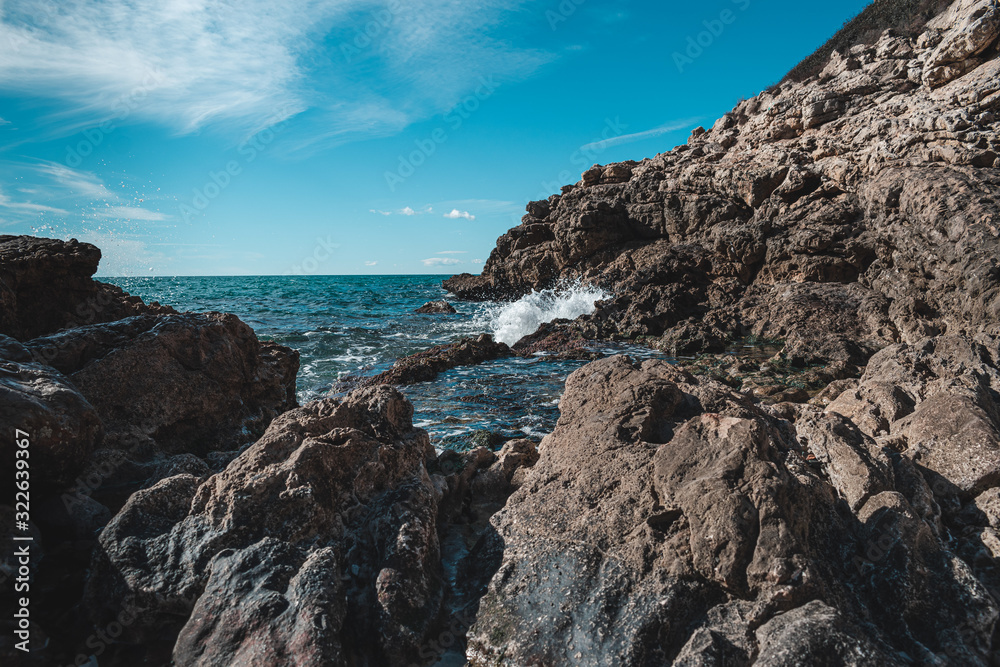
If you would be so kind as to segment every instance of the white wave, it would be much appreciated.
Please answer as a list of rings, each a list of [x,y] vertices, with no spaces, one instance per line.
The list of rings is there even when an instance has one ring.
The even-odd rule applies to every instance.
[[[577,283],[567,283],[554,288],[541,291],[533,291],[515,302],[495,304],[483,311],[478,318],[480,326],[493,334],[495,340],[512,345],[525,336],[534,333],[540,325],[559,318],[571,320],[594,311],[596,302],[608,298],[608,294],[596,286]]]

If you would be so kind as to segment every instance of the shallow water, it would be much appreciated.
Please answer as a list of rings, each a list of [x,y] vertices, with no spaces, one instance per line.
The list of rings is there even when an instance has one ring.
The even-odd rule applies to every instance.
[[[594,301],[607,295],[591,288],[569,285],[555,291],[532,294],[512,304],[474,303],[451,300],[441,286],[444,276],[261,276],[253,277],[196,277],[103,279],[147,300],[171,305],[180,310],[233,312],[255,329],[259,337],[299,349],[302,358],[296,393],[301,403],[329,394],[338,379],[350,374],[374,374],[388,369],[397,358],[470,335],[488,332],[509,343],[536,329],[538,324],[559,317],[573,318],[592,309]],[[529,359],[513,358],[449,370],[433,381],[409,386],[403,390],[415,406],[414,424],[426,429],[436,447],[462,449],[470,447],[477,432],[491,431],[505,436],[539,438],[552,430],[558,417],[558,403],[567,376],[586,362],[553,360],[540,355]],[[448,299],[459,314],[419,314],[412,312],[427,301]],[[662,356],[647,348],[631,346],[604,346],[608,353],[623,352],[642,357]]]

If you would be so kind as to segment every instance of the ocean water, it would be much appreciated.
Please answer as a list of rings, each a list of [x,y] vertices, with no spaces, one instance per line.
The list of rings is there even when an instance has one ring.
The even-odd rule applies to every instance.
[[[446,276],[303,276],[102,278],[149,302],[155,300],[185,311],[218,311],[235,313],[255,330],[258,337],[298,349],[302,358],[296,393],[301,403],[332,394],[338,380],[350,374],[373,375],[389,368],[397,358],[470,335],[490,333],[508,345],[535,331],[539,324],[559,317],[572,318],[593,310],[595,300],[608,296],[596,288],[573,285],[531,294],[514,303],[474,303],[451,300],[440,284]],[[527,437],[537,439],[552,430],[558,417],[558,403],[567,376],[584,362],[556,360],[541,355],[526,359],[504,359],[447,371],[434,380],[402,389],[414,405],[414,424],[426,429],[437,448],[467,449],[490,431],[506,438]],[[427,301],[449,299],[459,314],[418,314],[413,311]],[[659,356],[655,351],[635,346],[603,346],[607,353],[623,352],[640,357]]]

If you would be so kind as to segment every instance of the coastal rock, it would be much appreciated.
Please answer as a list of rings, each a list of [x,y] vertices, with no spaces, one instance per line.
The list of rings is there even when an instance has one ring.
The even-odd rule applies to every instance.
[[[129,296],[118,287],[94,281],[91,277],[96,271],[101,257],[101,251],[92,244],[34,237],[1,235],[0,240],[0,283],[4,287],[0,292],[0,333],[24,341],[69,327],[116,320],[144,313],[174,313],[174,309],[156,304],[145,305],[138,297]]]
[[[414,311],[417,313],[426,314],[454,314],[458,312],[451,304],[443,300],[431,301],[426,303]]]
[[[43,365],[24,361],[28,351],[8,339],[9,343],[0,343],[8,353],[0,358],[0,425],[6,435],[0,444],[0,452],[12,473],[7,487],[14,482],[15,456],[23,457],[30,466],[30,487],[36,498],[59,489],[75,478],[90,454],[102,441],[104,429],[97,410],[63,374]],[[27,442],[24,454],[16,455],[18,440]],[[23,360],[17,362],[8,358],[8,354]],[[9,354],[12,349],[21,353]]]
[[[995,0],[958,0],[907,5],[877,1],[782,83],[738,105],[707,130],[694,131],[686,144],[643,161],[593,167],[561,194],[530,204],[521,224],[501,236],[479,276],[464,274],[445,281],[445,288],[462,299],[512,299],[567,279],[596,284],[613,296],[578,322],[590,339],[661,339],[656,347],[681,354],[720,352],[733,342],[758,335],[783,341],[786,359],[800,365],[840,364],[838,374],[857,375],[870,356],[883,347],[940,334],[995,333],[1000,297],[1000,174],[995,167],[1000,150],[997,138],[1000,12]]]
[[[465,338],[458,342],[438,346],[397,360],[391,369],[373,377],[361,380],[360,386],[373,386],[384,384],[400,386],[433,380],[440,373],[458,366],[476,364],[495,359],[511,356],[512,352],[506,344],[495,342],[490,334],[482,334],[475,338]]]
[[[66,374],[96,409],[106,427],[109,447],[127,449],[148,438],[163,452],[203,454],[214,449],[230,449],[253,440],[275,416],[295,406],[295,375],[298,369],[298,352],[270,343],[259,343],[252,329],[232,314],[188,314],[159,316],[143,315],[111,323],[78,327],[29,341],[25,346],[37,360]]]
[[[325,399],[288,412],[274,421],[264,436],[220,473],[204,481],[186,474],[170,478],[135,494],[102,533],[85,600],[99,628],[127,600],[146,611],[128,630],[128,640],[140,642],[171,632],[179,633],[172,655],[178,665],[234,665],[252,657],[254,664],[345,664],[366,660],[381,664],[406,664],[417,659],[419,648],[437,617],[443,593],[435,510],[440,497],[425,466],[435,456],[425,432],[411,427],[412,407],[394,388],[381,386],[357,391],[341,402]]]
[[[468,659],[472,665],[571,664],[589,665],[694,664],[906,664],[908,660],[987,665],[998,606],[965,563],[920,513],[930,490],[908,459],[892,456],[838,415],[824,417],[818,408],[803,407],[812,417],[792,423],[772,417],[722,385],[690,375],[663,361],[632,362],[622,356],[585,365],[568,379],[557,429],[539,445],[539,459],[493,522],[504,544],[502,564],[490,583],[469,636]]]

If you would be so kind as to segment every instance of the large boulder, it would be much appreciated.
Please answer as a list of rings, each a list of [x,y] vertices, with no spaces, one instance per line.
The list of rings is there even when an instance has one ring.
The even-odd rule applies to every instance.
[[[86,602],[100,628],[125,604],[145,610],[122,639],[140,644],[168,634],[177,636],[172,658],[177,665],[298,664],[305,665],[368,664],[406,664],[413,661],[439,614],[443,585],[436,519],[440,492],[426,470],[435,455],[426,433],[411,426],[412,407],[394,388],[381,386],[357,391],[341,402],[330,399],[308,404],[276,418],[262,438],[217,475],[204,480],[187,474],[169,478],[133,496],[100,536],[101,544],[87,588]]]
[[[214,313],[202,314],[189,313],[163,316],[142,315],[111,323],[79,327],[31,340],[25,345],[35,359],[66,374],[95,407],[106,428],[110,447],[126,448],[149,439],[163,452],[204,454],[214,449],[231,449],[254,440],[275,416],[295,406],[295,377],[298,367],[298,352],[281,346],[259,342],[252,329],[234,315]]]
[[[96,272],[102,252],[93,245],[75,240],[65,241],[27,236],[4,236],[0,237],[0,326],[0,333],[23,341],[69,327],[115,320],[147,312],[176,312],[169,308],[155,304],[146,305],[137,297],[130,296],[117,287],[95,281],[90,277]]]
[[[13,484],[16,459],[21,459],[29,466],[22,479],[27,480],[36,498],[65,486],[76,477],[90,454],[101,442],[104,430],[97,410],[64,375],[49,367],[32,362],[28,351],[10,338],[0,335],[0,429],[4,435],[0,443],[0,454],[12,472],[5,485]],[[23,448],[18,446],[19,441],[26,443]]]
[[[558,426],[539,446],[540,458],[493,522],[504,545],[501,566],[491,582],[469,636],[468,660],[473,665],[574,664],[584,665],[713,664],[822,665],[987,664],[998,607],[967,563],[955,554],[927,511],[930,489],[918,469],[839,416],[803,405],[795,422],[780,419],[715,382],[698,379],[660,360],[635,364],[622,356],[585,365],[568,379]]]

